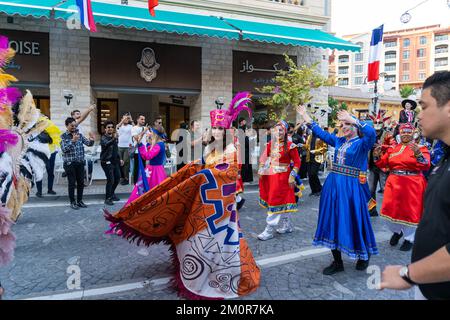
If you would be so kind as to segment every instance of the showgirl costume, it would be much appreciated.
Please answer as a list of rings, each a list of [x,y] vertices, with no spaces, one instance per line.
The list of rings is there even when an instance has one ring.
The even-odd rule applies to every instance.
[[[239,217],[236,208],[236,181],[238,176],[237,149],[230,143],[222,153],[209,146],[204,166],[197,161],[189,164],[137,199],[113,215],[105,213],[108,220],[117,224],[116,228],[122,230],[124,237],[131,241],[143,242],[147,245],[162,242],[169,244],[173,255],[173,263],[175,267],[175,285],[182,296],[193,299],[215,299],[234,298],[254,292],[259,285],[260,272],[239,226]],[[241,110],[250,110],[246,105],[250,100],[246,92],[236,105],[232,104],[228,110],[211,110],[211,125],[217,127],[230,128],[232,122]]]

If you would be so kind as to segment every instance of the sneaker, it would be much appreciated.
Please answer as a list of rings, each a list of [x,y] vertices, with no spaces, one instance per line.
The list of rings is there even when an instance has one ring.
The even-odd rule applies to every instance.
[[[113,195],[111,198],[112,201],[120,201],[120,197],[119,199],[116,195]]]
[[[112,199],[108,199],[106,200],[105,200],[104,204],[106,205],[113,206],[114,205],[114,201],[113,203]]]
[[[396,246],[398,243],[400,239],[403,235],[403,232],[399,233],[401,234],[395,233],[393,234],[390,240],[390,245],[392,246]]]
[[[79,206],[77,207],[83,208],[87,208],[87,205],[84,204],[83,201],[78,201],[77,205]]]
[[[281,222],[281,227],[276,230],[278,234],[292,233],[293,231],[292,225],[291,225],[290,221],[286,218],[284,218]]]
[[[356,264],[356,270],[362,271],[366,270],[369,265],[369,260],[363,260],[359,259]]]
[[[79,208],[78,205],[74,202],[73,201],[70,205],[71,209],[76,210],[80,209]]]
[[[404,241],[400,248],[400,251],[404,251],[406,252],[411,250],[413,246],[413,243],[407,240],[404,240]]]
[[[331,265],[325,268],[322,273],[325,275],[331,275],[344,271],[344,269],[343,262],[341,261],[339,262],[333,261]]]
[[[48,194],[55,195],[58,193],[54,192],[56,191],[50,190],[49,189]]]
[[[41,192],[37,192],[36,195],[36,197],[43,198],[43,196]]]
[[[266,226],[265,230],[260,234],[258,235],[258,239],[262,241],[265,241],[273,238],[274,237],[273,230],[274,232],[274,228],[269,226]]]
[[[244,200],[243,197],[241,201],[237,203],[237,210],[239,211],[243,206],[245,202],[245,198]]]

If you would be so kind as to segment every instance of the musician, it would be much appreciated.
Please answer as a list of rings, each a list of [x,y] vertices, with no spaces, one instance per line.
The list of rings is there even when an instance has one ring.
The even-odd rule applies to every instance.
[[[307,141],[303,148],[307,151],[306,157],[307,167],[309,182],[311,188],[311,192],[310,196],[320,196],[322,188],[318,175],[321,164],[324,162],[326,153],[328,148],[326,143],[320,139],[312,132],[308,137]]]

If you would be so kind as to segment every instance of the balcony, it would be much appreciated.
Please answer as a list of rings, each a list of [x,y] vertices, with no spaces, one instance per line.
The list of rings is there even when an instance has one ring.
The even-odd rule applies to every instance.
[[[304,0],[265,0],[267,1],[280,3],[289,5],[304,6]]]
[[[435,49],[435,58],[444,58],[449,56],[448,45],[440,45],[442,46],[437,46]]]
[[[449,38],[448,34],[443,34],[445,35],[435,35],[435,40],[434,38],[435,43],[442,43],[447,42]]]
[[[435,64],[434,64],[436,68],[440,67],[444,67],[448,66],[448,59],[446,58],[442,58],[438,59],[435,59]]]
[[[396,61],[397,57],[397,56],[396,52],[386,52],[385,57],[385,61],[391,61],[389,62]]]

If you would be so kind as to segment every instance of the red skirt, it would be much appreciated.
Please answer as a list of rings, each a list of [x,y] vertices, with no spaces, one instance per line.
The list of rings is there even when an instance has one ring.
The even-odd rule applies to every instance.
[[[260,194],[260,205],[268,210],[268,214],[273,214],[291,212],[297,211],[297,205],[295,197],[294,188],[290,187],[288,183],[290,173],[287,172],[260,176],[259,182]]]
[[[424,195],[427,183],[423,175],[415,175],[407,176],[390,174],[386,182],[382,207],[381,212],[381,216],[393,222],[403,224],[410,226],[417,226],[421,219],[423,211],[423,203]]]

